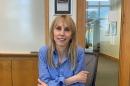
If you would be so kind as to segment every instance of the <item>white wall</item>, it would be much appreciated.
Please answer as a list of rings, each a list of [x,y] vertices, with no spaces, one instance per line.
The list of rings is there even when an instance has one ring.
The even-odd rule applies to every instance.
[[[53,20],[54,20],[55,16],[57,16],[54,11],[55,9],[55,5],[54,7],[55,3],[54,1],[56,0],[49,0],[49,25],[50,27]],[[76,20],[77,8],[76,10],[77,2],[76,4],[77,0],[71,0],[71,12],[70,16],[72,17],[76,24]]]
[[[44,0],[0,0],[0,52],[25,52],[36,51],[40,48],[39,47],[45,44],[44,31],[45,26],[44,25]]]
[[[120,4],[119,0],[113,1],[115,0],[111,0],[115,3],[113,3],[112,11],[116,11],[117,13],[117,15],[112,15],[118,17],[116,18],[117,20],[116,19],[117,23],[117,35],[112,35],[114,36],[108,35],[109,36],[105,35],[105,30],[101,29],[100,32],[100,46],[101,44],[100,48],[100,52],[107,55],[114,57],[119,59],[120,43],[120,35],[121,21],[121,2]]]

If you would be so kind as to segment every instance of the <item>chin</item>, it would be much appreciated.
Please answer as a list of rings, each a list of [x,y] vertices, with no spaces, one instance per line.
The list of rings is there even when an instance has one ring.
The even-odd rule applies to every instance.
[[[58,43],[57,46],[64,47],[66,47],[66,44],[60,43]]]
[[[66,47],[66,45],[57,45],[61,47]]]

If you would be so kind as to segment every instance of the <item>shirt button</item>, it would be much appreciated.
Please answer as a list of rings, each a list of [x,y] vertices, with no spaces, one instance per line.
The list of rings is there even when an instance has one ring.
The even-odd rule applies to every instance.
[[[64,76],[60,74],[59,76],[61,77]]]
[[[57,77],[55,81],[58,82],[58,78]]]
[[[63,73],[63,69],[62,70],[61,68],[60,73]]]

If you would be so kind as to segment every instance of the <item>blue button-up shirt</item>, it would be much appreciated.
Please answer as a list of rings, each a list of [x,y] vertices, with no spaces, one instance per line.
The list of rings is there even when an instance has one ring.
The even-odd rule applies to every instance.
[[[86,68],[85,65],[84,49],[82,48],[77,48],[77,65],[75,69],[73,69],[71,68],[71,64],[69,59],[70,58],[66,57],[62,60],[62,64],[58,65],[58,55],[57,51],[55,50],[53,54],[53,60],[55,65],[57,65],[56,67],[50,67],[47,63],[47,52],[48,48],[49,47],[45,46],[41,48],[40,47],[39,54],[39,79],[43,81],[47,84],[49,85],[47,86],[65,86],[64,81],[65,79],[74,75],[78,73]],[[80,83],[75,83],[70,86],[85,86],[84,84]]]

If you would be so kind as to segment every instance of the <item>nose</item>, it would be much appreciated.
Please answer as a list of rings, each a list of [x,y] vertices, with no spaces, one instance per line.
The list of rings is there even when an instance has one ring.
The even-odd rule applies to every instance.
[[[64,35],[65,33],[64,28],[63,26],[60,32],[61,35]]]

